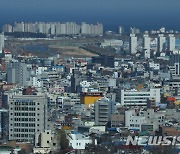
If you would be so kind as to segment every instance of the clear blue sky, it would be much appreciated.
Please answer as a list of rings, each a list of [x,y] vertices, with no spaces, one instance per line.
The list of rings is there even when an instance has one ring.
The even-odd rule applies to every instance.
[[[103,22],[108,28],[119,25],[132,26],[138,26],[146,28],[165,26],[172,28],[180,29],[180,0],[0,0],[0,25],[7,23],[12,23],[15,21],[75,21],[79,22],[83,21],[92,22],[97,22],[95,21]]]

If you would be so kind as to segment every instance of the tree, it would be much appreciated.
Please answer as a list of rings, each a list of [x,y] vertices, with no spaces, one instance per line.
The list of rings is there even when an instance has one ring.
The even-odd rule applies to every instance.
[[[62,154],[69,146],[69,141],[66,136],[66,132],[65,131],[61,129],[60,131],[59,129],[57,136],[58,134],[57,138],[59,146],[60,151],[62,151]]]

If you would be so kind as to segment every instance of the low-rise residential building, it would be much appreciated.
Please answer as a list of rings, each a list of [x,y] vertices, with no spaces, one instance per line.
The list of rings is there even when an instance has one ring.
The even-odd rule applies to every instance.
[[[87,136],[84,135],[79,133],[73,132],[72,132],[68,134],[69,144],[73,149],[77,149],[81,150],[85,149],[86,145],[88,144],[92,144],[94,141],[95,146],[97,143],[97,142],[95,139],[93,142],[93,139],[91,137]]]

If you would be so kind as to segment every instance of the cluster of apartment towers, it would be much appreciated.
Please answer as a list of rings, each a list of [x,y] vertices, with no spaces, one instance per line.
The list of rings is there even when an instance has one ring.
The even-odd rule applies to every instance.
[[[161,53],[166,50],[165,47],[166,49],[166,43],[167,41],[167,51],[174,51],[175,49],[175,44],[176,40],[174,34],[169,34],[167,37],[163,34],[159,34],[157,40],[157,52]],[[144,34],[143,37],[143,41],[144,57],[146,58],[150,58],[151,52],[151,38],[148,34]],[[138,51],[138,40],[136,35],[134,34],[130,34],[130,50],[131,54],[136,54]]]
[[[84,22],[80,23],[82,24],[78,24],[75,22],[63,22],[65,23],[59,22],[41,22],[29,23],[19,22],[15,22],[14,26],[7,24],[3,26],[3,32],[10,32],[8,33],[15,32],[21,32],[38,33],[54,35],[75,35],[79,34],[94,35],[103,35],[103,26],[101,23],[93,24],[88,24]]]

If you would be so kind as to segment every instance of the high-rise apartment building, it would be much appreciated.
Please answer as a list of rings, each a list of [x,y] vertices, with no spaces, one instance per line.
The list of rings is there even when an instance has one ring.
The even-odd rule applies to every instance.
[[[51,35],[55,35],[56,34],[56,30],[55,23],[51,23],[50,28],[50,33]]]
[[[150,39],[149,35],[145,34],[143,38],[143,42],[144,52],[144,57],[146,58],[150,58],[150,43],[151,39]]]
[[[28,81],[29,76],[29,72],[27,66],[27,64],[19,62],[11,62],[7,64],[6,73],[7,71],[7,82],[11,84],[14,83],[19,84],[21,86],[25,86],[26,84],[27,79]]]
[[[23,22],[19,23],[15,22],[15,25],[13,29],[13,32],[24,32],[25,30],[25,24]]]
[[[120,26],[119,26],[118,29],[118,34],[124,34],[124,30],[125,32],[124,27]]]
[[[15,140],[21,142],[28,142],[33,143],[34,141],[35,133],[42,132],[47,129],[47,99],[44,95],[39,96],[35,95],[12,95],[9,99],[8,103],[9,105],[9,140]]]
[[[130,30],[130,34],[140,34],[140,29],[139,29],[135,27],[131,27]]]
[[[165,47],[166,39],[163,34],[159,34],[158,37],[158,52],[160,53],[165,50]]]
[[[3,31],[6,32],[25,32],[40,33],[48,35],[74,35],[81,34],[81,33],[85,35],[103,35],[103,26],[101,23],[93,24],[89,24],[83,23],[80,25],[75,22],[62,22],[64,23],[58,22],[47,22],[49,23],[43,22],[27,23],[19,22],[21,23],[15,22],[15,24],[13,28],[13,30],[10,30],[9,26],[13,27],[11,25],[4,25],[3,27]]]
[[[88,24],[84,22],[81,24],[81,34],[88,35],[103,35],[103,25],[100,23],[95,24],[97,25],[89,24]]]
[[[129,41],[130,48],[129,46],[130,50],[131,55],[132,54],[136,54],[137,52],[137,36],[136,38],[135,34],[130,34],[130,43]]]
[[[73,22],[67,22],[65,23],[66,27],[66,32],[64,32],[68,35],[75,35],[80,33],[80,26]]]
[[[66,33],[66,27],[65,23],[58,23],[60,22],[56,23],[56,35],[65,35]]]
[[[44,33],[44,23],[42,22],[41,22],[37,23],[38,34],[39,33]]]
[[[7,24],[3,26],[3,32],[13,33],[11,32],[13,32],[13,28],[12,25]]]
[[[173,34],[169,34],[168,39],[168,50],[170,51],[174,51],[175,49],[175,36]]]
[[[2,33],[0,33],[0,52],[1,54],[4,47],[4,34]]]
[[[24,32],[35,33],[37,32],[37,27],[35,23],[25,23],[24,26]]]

